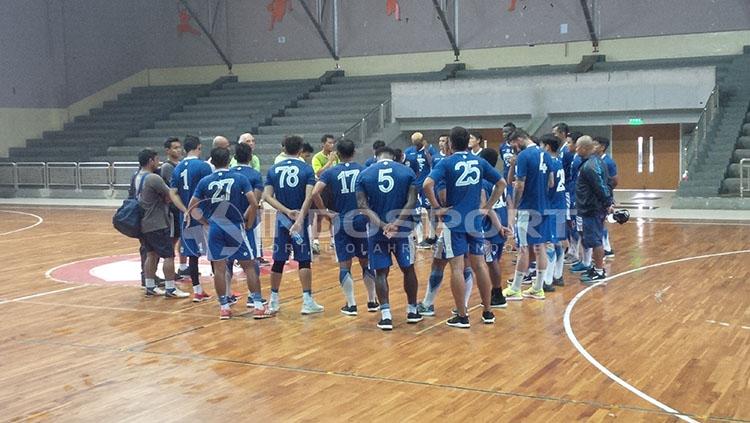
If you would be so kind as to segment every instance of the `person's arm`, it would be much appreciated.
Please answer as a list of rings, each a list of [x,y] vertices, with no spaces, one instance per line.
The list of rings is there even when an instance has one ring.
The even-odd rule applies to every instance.
[[[517,160],[517,156],[513,155],[509,161],[509,166],[507,183],[515,188],[515,164]],[[508,206],[509,210],[516,207],[513,206],[516,204],[513,197],[509,198]]]
[[[293,224],[290,228],[290,233],[300,233],[303,223],[305,218],[309,212],[313,198],[312,194],[313,186],[308,184],[306,187],[305,199],[301,208]]]
[[[434,186],[435,188],[435,182],[429,175],[425,180],[423,184],[423,189],[424,193],[428,200],[430,204],[434,206],[434,210],[435,216],[440,217],[448,211],[440,205],[444,203],[439,202],[435,194]]]
[[[336,213],[332,211],[328,210],[323,201],[321,195],[327,186],[326,182],[321,180],[316,182],[312,192],[312,199],[317,209],[329,217],[333,217]]]
[[[171,188],[169,192],[169,195],[172,202],[181,212],[186,214],[187,213],[187,209],[178,194],[178,192],[177,188]]]
[[[168,204],[171,202],[170,194],[170,190],[160,175],[155,174],[147,175],[147,177],[153,176],[157,179],[149,178],[151,180],[146,180],[146,184],[150,184],[152,188],[159,194],[164,202]]]
[[[258,210],[258,200],[253,191],[249,191],[245,194],[249,205],[244,215],[245,220],[245,224],[246,228],[250,228],[254,225]]]
[[[399,227],[405,224],[407,220],[411,219],[417,200],[417,194],[418,190],[415,185],[411,184],[407,196],[407,200],[395,221],[387,225],[384,230],[384,233],[388,234],[388,233],[392,234],[398,232]]]
[[[202,214],[196,216],[194,212],[200,203],[200,199],[196,198],[197,197],[192,197],[189,203],[186,214],[186,221],[188,225],[191,217],[195,219],[204,225],[208,225],[209,223]]]
[[[275,198],[274,189],[272,185],[266,185],[262,196],[262,200],[278,211],[288,216],[291,220],[296,220],[297,214],[299,212],[291,210],[285,206]]]
[[[595,163],[592,167],[585,166],[586,174],[591,186],[593,194],[597,197],[599,201],[608,207],[612,204],[611,191],[607,182],[608,180],[605,166],[601,163]]]
[[[358,208],[361,214],[367,217],[371,226],[375,227],[384,231],[385,227],[385,224],[374,211],[370,209],[366,193],[362,191],[357,191],[356,194]]]

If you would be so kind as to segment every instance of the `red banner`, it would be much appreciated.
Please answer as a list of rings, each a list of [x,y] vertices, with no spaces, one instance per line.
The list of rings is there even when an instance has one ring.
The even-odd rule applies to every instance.
[[[275,23],[281,22],[288,11],[292,11],[292,0],[271,0],[271,1],[266,8],[271,15],[271,20],[269,30],[273,30]]]
[[[398,1],[399,0],[386,0],[386,12],[387,16],[393,16],[395,20],[400,21],[400,7]]]
[[[178,34],[188,33],[189,34],[200,36],[201,34],[199,30],[192,26],[191,22],[191,17],[189,13],[186,9],[179,9],[179,23],[177,27]]]

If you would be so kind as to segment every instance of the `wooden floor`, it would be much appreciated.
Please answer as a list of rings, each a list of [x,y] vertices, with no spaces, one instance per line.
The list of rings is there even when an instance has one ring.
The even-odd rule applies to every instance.
[[[0,212],[0,243],[4,277],[0,297],[0,421],[369,421],[637,421],[750,421],[750,255],[749,251],[667,263],[671,260],[750,249],[750,224],[650,221],[610,227],[616,255],[608,272],[616,276],[607,286],[594,288],[576,297],[585,287],[566,271],[566,286],[543,301],[522,301],[497,312],[496,325],[481,325],[478,310],[473,309],[471,330],[450,329],[445,324],[452,302],[447,284],[437,300],[438,315],[415,325],[405,325],[405,299],[398,274],[391,279],[395,329],[388,334],[375,327],[379,314],[363,313],[354,318],[341,315],[337,267],[328,253],[313,264],[315,298],[327,308],[323,315],[301,317],[299,287],[294,273],[286,274],[282,289],[282,310],[278,318],[255,322],[246,316],[219,322],[217,302],[195,305],[187,301],[145,298],[138,287],[65,284],[44,277],[49,268],[82,259],[135,252],[136,244],[111,230],[112,210],[16,207],[0,209],[38,214],[45,221],[31,229],[12,232],[38,222],[33,215]],[[429,252],[419,252],[418,267],[421,299],[429,270]],[[357,301],[365,303],[363,288],[357,277]],[[563,325],[567,309],[570,319],[570,332]],[[504,259],[503,269],[509,276],[510,260]],[[638,395],[612,379],[630,384]],[[588,358],[570,341],[575,337]],[[606,372],[594,366],[589,359],[600,362]],[[262,278],[266,295],[269,280]]]

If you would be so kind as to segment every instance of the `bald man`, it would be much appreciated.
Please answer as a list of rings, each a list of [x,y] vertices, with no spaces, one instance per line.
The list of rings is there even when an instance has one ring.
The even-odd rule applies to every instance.
[[[255,147],[256,145],[254,136],[248,132],[240,135],[238,139],[238,144],[246,144],[250,147],[251,151],[251,159],[250,164],[253,169],[260,172],[260,162],[258,156],[254,154]],[[230,163],[230,167],[234,167],[238,165],[237,160],[233,157]]]
[[[230,145],[229,141],[226,137],[222,136],[215,136],[212,142],[212,149],[216,148],[220,148],[229,149]],[[211,159],[209,156],[209,158],[206,162],[210,164],[211,166],[212,171],[216,170],[215,166],[211,163]]]

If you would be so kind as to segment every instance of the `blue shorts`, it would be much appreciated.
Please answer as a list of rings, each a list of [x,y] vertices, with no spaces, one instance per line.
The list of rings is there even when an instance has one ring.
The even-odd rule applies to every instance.
[[[204,226],[197,221],[191,220],[191,225],[187,227],[182,228],[180,239],[180,254],[184,257],[199,257],[207,253],[207,232]]]
[[[366,219],[359,219],[344,221],[338,217],[333,219],[334,241],[334,249],[336,261],[341,262],[350,260],[354,257],[361,258],[367,258],[367,244],[368,240],[367,233],[367,223]]]
[[[473,234],[465,232],[457,232],[449,228],[444,227],[436,245],[435,256],[439,258],[450,259],[468,254],[475,255],[484,255],[484,246],[485,238],[480,234]]]
[[[545,216],[546,222],[549,232],[549,241],[553,243],[558,243],[568,239],[569,231],[568,221],[566,219],[562,211],[557,214],[550,214]]]
[[[379,231],[368,238],[368,266],[370,270],[378,270],[390,268],[393,264],[391,255],[395,256],[399,267],[405,268],[413,265],[416,255],[415,247],[409,232],[401,232],[391,239],[387,238]]]
[[[498,237],[494,237],[491,239],[485,240],[484,249],[485,262],[490,263],[498,261],[501,259],[504,246],[504,240]]]
[[[209,226],[208,237],[208,258],[210,261],[227,260],[252,260],[256,258],[248,233],[252,236],[252,231],[246,231],[242,224],[223,223],[221,224],[212,222]]]
[[[583,231],[582,244],[584,248],[593,248],[600,247],[604,244],[602,242],[604,227],[604,221],[606,216],[601,215],[599,216],[586,216],[582,217]]]
[[[427,210],[431,209],[431,205],[426,195],[425,195],[423,190],[419,192],[418,197],[417,208],[422,208]]]
[[[312,259],[312,252],[310,239],[311,235],[310,233],[311,229],[307,217],[303,225],[302,236],[303,240],[302,244],[298,244],[292,240],[289,229],[293,223],[288,217],[279,212],[277,215],[272,257],[274,261],[285,261],[289,260],[290,256],[297,262],[310,262]]]
[[[517,246],[524,247],[543,244],[549,241],[549,231],[547,225],[547,219],[540,213],[534,210],[519,210],[517,215],[516,228]]]

